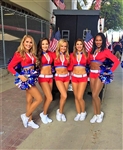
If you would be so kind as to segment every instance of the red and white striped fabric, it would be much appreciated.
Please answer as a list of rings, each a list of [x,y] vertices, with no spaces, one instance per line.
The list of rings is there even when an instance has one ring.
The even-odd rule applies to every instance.
[[[88,42],[84,41],[87,53],[88,51],[89,53],[90,48],[91,49],[93,45],[93,39],[92,39]],[[106,39],[106,47],[108,48],[110,44]]]
[[[61,1],[63,0],[54,0],[54,2],[56,5],[58,7],[62,10],[64,10],[66,6],[65,6],[64,2]]]
[[[84,41],[86,49],[86,50],[88,53],[91,49],[93,45],[93,37],[91,40],[87,42],[85,41]]]
[[[96,0],[95,6],[94,9],[96,10],[100,10],[101,6],[101,4],[102,0]]]
[[[56,49],[58,41],[58,40],[54,38],[50,41],[50,45],[48,51],[54,52]]]
[[[93,43],[94,38],[93,37],[89,31],[88,33],[87,31],[86,36],[84,41],[86,50],[88,52],[92,49]],[[108,41],[107,34],[106,35],[106,48],[108,48],[110,44]]]

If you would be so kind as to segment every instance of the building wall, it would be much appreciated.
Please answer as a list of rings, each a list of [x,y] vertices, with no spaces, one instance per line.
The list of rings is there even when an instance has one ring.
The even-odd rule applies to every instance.
[[[65,6],[66,4],[66,9],[72,9],[72,0],[64,0]]]
[[[50,0],[39,0],[41,1],[37,0],[9,0],[9,1],[14,3],[27,9],[28,9],[37,14],[43,18],[49,21],[50,21],[50,20],[52,16],[53,9],[57,9],[53,2]]]

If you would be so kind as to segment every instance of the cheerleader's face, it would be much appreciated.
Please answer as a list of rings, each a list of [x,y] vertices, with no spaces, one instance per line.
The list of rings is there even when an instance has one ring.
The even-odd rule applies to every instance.
[[[83,45],[81,41],[77,41],[76,43],[76,47],[75,45],[77,52],[81,52],[83,48]]]
[[[42,47],[43,52],[46,52],[48,50],[49,44],[47,40],[43,40],[42,43],[41,47]]]
[[[23,44],[24,48],[26,51],[27,52],[32,48],[33,44],[32,43],[32,39],[30,38],[26,38]]]
[[[102,46],[102,41],[103,43],[101,36],[97,36],[95,40],[95,43],[98,49],[99,48]]]
[[[67,44],[68,43],[64,42],[60,45],[60,51],[61,53],[65,53],[67,49]]]

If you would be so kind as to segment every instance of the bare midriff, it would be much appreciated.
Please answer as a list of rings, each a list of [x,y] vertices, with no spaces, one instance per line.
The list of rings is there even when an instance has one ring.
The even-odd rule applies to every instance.
[[[91,62],[90,65],[90,69],[93,70],[100,70],[100,68],[101,64],[98,62]]]
[[[55,69],[57,74],[67,74],[68,72],[67,67],[59,67],[61,68],[57,68]]]
[[[85,67],[79,66],[74,66],[73,71],[71,71],[75,74],[82,75],[82,74],[86,74],[86,72]]]
[[[47,66],[43,66],[41,69],[40,74],[47,75],[51,75],[52,74],[51,69],[51,65]]]

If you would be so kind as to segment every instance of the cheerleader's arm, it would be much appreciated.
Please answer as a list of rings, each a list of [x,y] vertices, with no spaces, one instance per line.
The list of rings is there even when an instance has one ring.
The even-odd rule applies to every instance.
[[[13,74],[13,75],[18,76],[20,75],[18,74],[20,73],[16,72],[15,68],[19,62],[20,63],[22,60],[22,58],[19,53],[16,52],[13,57],[9,64],[8,65],[7,69],[9,69],[7,70]]]
[[[116,69],[120,63],[119,59],[113,54],[112,54],[110,50],[105,50],[106,59],[107,58],[108,58],[113,61],[114,64],[113,65],[111,68],[111,70],[112,72],[116,70]]]
[[[72,72],[73,70],[73,60],[72,62],[73,59],[73,55],[72,57],[73,53],[71,53],[70,56],[70,60],[69,64],[67,68],[69,72]]]

